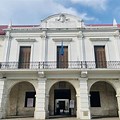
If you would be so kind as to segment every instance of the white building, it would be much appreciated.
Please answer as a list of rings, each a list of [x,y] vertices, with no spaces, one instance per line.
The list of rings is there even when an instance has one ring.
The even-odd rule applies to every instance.
[[[59,115],[64,116],[68,115],[71,116],[75,116],[81,119],[90,119],[96,116],[119,116],[120,112],[120,67],[120,40],[119,35],[120,25],[114,22],[114,24],[99,25],[85,25],[82,20],[72,15],[66,14],[57,14],[48,17],[42,21],[40,25],[36,25],[24,26],[21,25],[17,26],[12,25],[6,26],[0,26],[0,118],[3,118],[15,116],[34,116],[35,119],[43,119],[48,118],[51,116]]]

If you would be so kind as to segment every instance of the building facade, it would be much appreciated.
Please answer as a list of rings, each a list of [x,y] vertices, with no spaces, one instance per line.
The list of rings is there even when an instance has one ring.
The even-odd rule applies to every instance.
[[[82,19],[72,15],[66,14],[57,14],[48,17],[41,21],[40,25],[27,25],[29,26],[21,25],[16,25],[0,26],[0,118],[3,118],[17,116],[34,116],[35,119],[43,119],[48,118],[52,116],[75,116],[81,119],[90,119],[94,117],[119,116],[120,112],[120,67],[120,25],[116,23],[112,24],[94,25],[85,25]]]

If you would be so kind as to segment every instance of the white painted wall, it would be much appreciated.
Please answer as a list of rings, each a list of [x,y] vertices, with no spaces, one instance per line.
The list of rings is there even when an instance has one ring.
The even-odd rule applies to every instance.
[[[47,32],[47,34],[49,34],[48,38],[35,37],[31,32],[31,36],[33,37],[28,37],[29,35],[26,31],[26,33],[24,37],[23,37],[21,33],[17,33],[22,36],[20,38],[16,36],[15,37],[15,32],[12,36],[11,46],[10,53],[9,62],[17,62],[19,59],[19,50],[20,46],[31,46],[31,62],[38,61],[45,61],[45,55],[47,59],[47,61],[56,61],[57,59],[57,51],[56,47],[61,45],[61,41],[63,41],[63,45],[66,46],[68,46],[68,60],[71,61],[76,61],[83,60],[83,55],[85,55],[85,60],[88,61],[95,61],[94,48],[95,45],[105,45],[106,60],[109,61],[119,61],[120,57],[119,58],[120,51],[118,46],[119,42],[119,39],[115,39],[113,36],[109,37],[108,35],[109,40],[107,41],[101,41],[99,40],[93,41],[89,39],[96,38],[107,38],[105,37],[84,37],[85,49],[85,53],[82,52],[84,52],[81,47],[82,46],[83,46],[81,41],[80,41],[78,37],[71,36],[71,33],[67,31],[62,34],[58,32],[56,33],[57,35],[57,37],[53,36],[52,37],[50,32]],[[35,39],[35,41],[31,42],[27,42],[27,39]],[[48,42],[47,48],[46,49],[45,46],[45,41],[47,38]],[[75,34],[76,36],[76,32],[74,31],[73,30],[72,34]],[[96,33],[95,31],[91,34],[95,35]],[[16,41],[21,38],[21,42],[19,41],[20,42]],[[45,54],[45,48],[47,51]],[[3,56],[1,52],[0,56]],[[79,30],[77,33],[79,34]],[[24,38],[25,40],[23,43]],[[83,35],[85,33],[84,31]],[[39,34],[38,32],[37,34]]]
[[[3,60],[3,55],[4,43],[4,36],[0,36],[0,62],[4,61]]]

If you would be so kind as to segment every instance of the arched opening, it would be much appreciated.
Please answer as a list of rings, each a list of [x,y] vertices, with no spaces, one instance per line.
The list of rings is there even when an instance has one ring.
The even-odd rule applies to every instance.
[[[49,95],[50,96],[49,101],[49,114],[50,116],[54,116],[54,115],[63,117],[68,116],[76,116],[76,108],[77,110],[76,101],[76,93],[75,89],[72,84],[71,84],[67,82],[61,81],[62,82],[58,82],[53,85],[50,90]]]
[[[23,117],[34,116],[35,104],[35,94],[36,94],[34,86],[31,83],[27,82],[20,82],[16,84],[11,88],[8,98],[7,111],[7,117],[12,117],[16,116]]]
[[[115,89],[113,88],[111,84],[108,83],[103,81],[99,81],[99,82],[94,83],[91,88],[90,91],[90,109],[92,118],[97,117],[111,117],[118,116],[118,106],[117,102],[116,93]]]

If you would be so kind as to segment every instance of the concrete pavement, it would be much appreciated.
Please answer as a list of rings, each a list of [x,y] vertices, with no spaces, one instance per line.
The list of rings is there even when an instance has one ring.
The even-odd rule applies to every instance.
[[[76,118],[76,117],[70,117],[66,118],[57,118],[45,119],[48,120],[81,120]],[[120,120],[118,117],[113,117],[109,118],[101,118],[91,119],[94,120]],[[4,120],[34,120],[34,118],[12,118],[10,119],[1,119]]]

